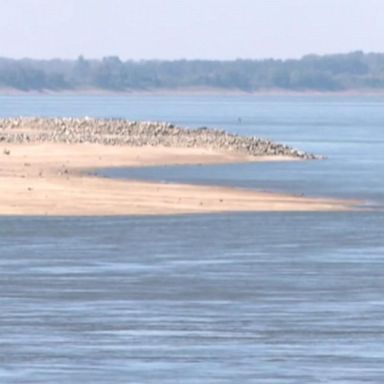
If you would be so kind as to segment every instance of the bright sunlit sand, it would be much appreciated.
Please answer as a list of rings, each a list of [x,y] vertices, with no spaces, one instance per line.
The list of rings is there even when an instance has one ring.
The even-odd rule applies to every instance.
[[[0,214],[5,215],[127,215],[151,215],[230,212],[273,211],[332,211],[347,210],[355,207],[353,202],[339,200],[293,196],[281,194],[214,186],[203,186],[180,184],[167,184],[129,180],[114,180],[91,175],[91,169],[114,167],[147,166],[175,164],[207,164],[270,160],[290,160],[284,157],[252,158],[248,156],[196,148],[145,147],[111,146],[99,144],[46,144],[14,144],[1,146],[0,191]]]

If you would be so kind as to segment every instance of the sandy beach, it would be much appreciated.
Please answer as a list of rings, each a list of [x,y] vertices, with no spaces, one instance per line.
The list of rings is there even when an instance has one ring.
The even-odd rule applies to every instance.
[[[330,211],[347,210],[353,208],[353,202],[324,199],[317,199],[214,186],[202,186],[179,184],[165,184],[127,180],[113,180],[90,175],[92,169],[109,167],[163,165],[170,164],[207,164],[252,161],[289,160],[283,157],[253,158],[247,155],[228,153],[206,149],[190,148],[110,146],[99,144],[76,144],[43,143],[39,144],[0,144],[0,215],[7,215],[142,215],[182,214],[199,213],[265,211]]]

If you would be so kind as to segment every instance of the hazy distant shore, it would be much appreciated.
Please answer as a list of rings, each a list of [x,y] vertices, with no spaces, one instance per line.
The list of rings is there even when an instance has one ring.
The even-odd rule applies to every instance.
[[[247,59],[223,60],[184,59],[172,60],[129,60],[121,59],[117,56],[108,56],[97,59],[86,58],[81,56],[74,60],[56,58],[43,60],[26,58],[22,59],[0,58],[0,87],[10,93],[22,91],[72,93],[121,93],[178,94],[182,93],[211,94],[321,94],[384,94],[384,75],[382,69],[384,65],[384,53],[355,52],[327,55],[306,55],[299,59]]]
[[[300,96],[305,97],[322,96],[326,97],[333,96],[337,97],[354,96],[384,96],[384,89],[354,89],[339,91],[321,91],[307,90],[297,91],[282,89],[261,89],[256,91],[248,92],[237,89],[227,89],[211,87],[189,87],[181,88],[137,89],[118,91],[94,88],[89,88],[69,90],[51,90],[47,89],[39,90],[32,90],[26,91],[14,88],[0,88],[0,96],[94,96],[244,96]]]
[[[173,127],[164,123],[142,123],[113,120],[71,119],[2,119],[0,123],[0,155],[2,165],[0,169],[0,215],[138,215],[268,211],[342,211],[354,208],[355,202],[330,199],[312,198],[223,187],[113,180],[89,175],[89,170],[98,168],[180,164],[207,164],[258,161],[281,161],[310,158],[310,155],[295,151],[286,146],[262,140],[242,138],[219,131],[204,129],[191,131]],[[128,133],[132,138],[121,139]],[[190,141],[186,146],[184,140]]]

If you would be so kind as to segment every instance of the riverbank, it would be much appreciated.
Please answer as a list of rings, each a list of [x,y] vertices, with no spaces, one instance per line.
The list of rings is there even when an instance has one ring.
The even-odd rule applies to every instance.
[[[316,211],[345,210],[353,208],[353,203],[329,199],[319,199],[213,186],[202,186],[179,184],[165,184],[150,182],[113,180],[96,176],[97,169],[113,167],[140,167],[158,165],[197,164],[212,164],[257,161],[280,161],[312,159],[316,156],[267,140],[240,136],[205,128],[194,130],[179,128],[167,123],[131,122],[123,120],[69,119],[0,119],[0,215],[131,215],[266,211]]]
[[[384,89],[370,88],[365,88],[329,91],[311,90],[291,90],[279,88],[272,88],[260,89],[253,91],[245,91],[240,89],[230,88],[206,87],[182,87],[178,88],[161,88],[135,89],[118,91],[96,88],[85,88],[56,90],[46,89],[25,91],[20,89],[12,88],[0,88],[0,96],[56,96],[60,97],[73,96],[164,96],[219,96],[228,97],[232,96],[251,97],[267,97],[271,96],[300,97],[348,97],[352,96],[359,97],[365,96],[380,97],[384,96]]]

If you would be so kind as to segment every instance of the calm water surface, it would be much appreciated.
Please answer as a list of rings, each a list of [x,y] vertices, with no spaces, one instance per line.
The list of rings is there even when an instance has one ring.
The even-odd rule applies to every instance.
[[[336,213],[233,214],[169,217],[83,218],[0,218],[0,383],[343,383],[382,383],[384,375],[384,212]],[[327,155],[327,162],[243,165],[219,167],[167,167],[125,172],[108,176],[147,178],[159,180],[226,184],[312,194],[361,198],[379,206],[383,203],[384,98],[341,98],[143,97],[0,97],[0,116],[30,115],[122,117],[151,120],[165,120],[184,125],[218,127],[241,133],[267,136],[304,149]]]

